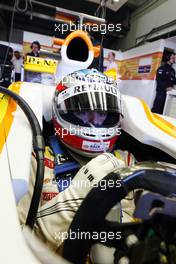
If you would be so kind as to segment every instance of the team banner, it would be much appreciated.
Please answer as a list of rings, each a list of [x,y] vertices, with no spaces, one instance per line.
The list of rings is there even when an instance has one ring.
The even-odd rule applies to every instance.
[[[132,58],[125,60],[120,61],[118,67],[120,78],[122,80],[154,80],[156,75],[156,72],[161,63],[163,54],[162,52],[158,52],[150,54],[149,54]]]
[[[25,61],[24,64],[24,69],[28,71],[37,72],[43,72],[53,74],[55,74],[57,67],[57,61],[53,59],[46,59],[37,57],[27,56]]]

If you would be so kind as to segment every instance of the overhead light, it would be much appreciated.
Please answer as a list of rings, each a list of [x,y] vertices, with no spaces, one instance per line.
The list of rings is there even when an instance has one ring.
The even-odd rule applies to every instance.
[[[119,0],[113,0],[113,2],[119,2]]]

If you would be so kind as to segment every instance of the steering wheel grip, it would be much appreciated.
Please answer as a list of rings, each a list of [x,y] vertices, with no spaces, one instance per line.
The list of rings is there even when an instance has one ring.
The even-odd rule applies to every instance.
[[[69,229],[68,234],[72,233],[77,234],[74,236],[74,240],[69,237],[65,240],[64,244],[63,253],[63,257],[75,264],[80,264],[85,263],[86,256],[90,249],[91,245],[95,243],[95,240],[91,239],[80,239],[79,234],[87,232],[90,234],[95,231],[98,232],[105,221],[105,218],[110,209],[116,204],[126,197],[126,196],[130,191],[141,188],[147,190],[158,193],[164,195],[168,195],[173,194],[176,190],[176,173],[167,172],[167,171],[152,170],[139,170],[135,172],[121,181],[121,185],[117,188],[116,182],[120,179],[120,173],[111,173],[104,178],[103,179],[104,183],[107,188],[102,190],[100,180],[98,187],[92,189],[88,194],[82,203],[75,216],[71,224]],[[108,187],[108,183],[111,179],[111,184],[112,188]],[[113,180],[114,186],[112,183]]]

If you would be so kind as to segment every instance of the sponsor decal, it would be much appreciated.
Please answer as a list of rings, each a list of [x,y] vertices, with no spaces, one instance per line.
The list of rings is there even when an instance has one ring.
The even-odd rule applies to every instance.
[[[52,169],[54,168],[54,161],[50,160],[51,159],[44,158],[44,165],[49,168]]]
[[[55,157],[55,164],[59,165],[64,163],[68,161],[69,159],[66,155],[62,154],[57,154]]]
[[[139,66],[138,71],[138,73],[149,73],[151,69],[151,65],[146,65],[144,66]]]
[[[106,150],[107,149],[109,148],[110,142],[110,141],[105,142],[104,141],[103,146],[101,142],[97,142],[83,141],[82,145],[82,149],[89,151],[95,151],[95,152],[99,151],[103,151],[105,146]]]
[[[51,179],[49,178],[45,178],[43,183],[46,184],[50,183]]]
[[[58,196],[58,192],[43,192],[42,195],[43,200],[48,201],[49,201],[55,197],[57,194]]]

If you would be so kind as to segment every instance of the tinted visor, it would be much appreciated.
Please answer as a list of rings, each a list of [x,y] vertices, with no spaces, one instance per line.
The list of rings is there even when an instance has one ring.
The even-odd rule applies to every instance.
[[[99,112],[100,116],[100,118],[91,118],[91,120],[89,119],[85,116],[85,119],[81,118],[80,117],[80,116],[73,114],[75,113],[69,112],[71,113],[64,114],[60,114],[61,117],[66,121],[72,124],[87,127],[91,127],[91,123],[94,127],[101,127],[99,128],[105,127],[103,128],[108,128],[116,126],[119,122],[120,118],[120,114],[116,113],[110,112],[105,115],[103,111],[102,114]],[[78,112],[83,116],[88,114],[88,116],[92,116],[90,112]],[[102,118],[103,115],[106,118]]]

